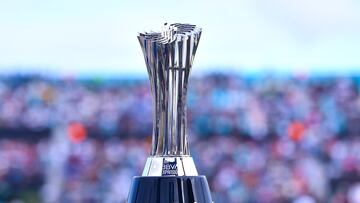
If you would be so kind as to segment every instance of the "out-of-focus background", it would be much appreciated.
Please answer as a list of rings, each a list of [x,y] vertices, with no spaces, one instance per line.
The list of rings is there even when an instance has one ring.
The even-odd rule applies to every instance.
[[[300,0],[288,1],[284,0],[200,1],[182,1],[178,2],[65,0],[61,1],[21,0],[1,0],[0,5],[0,202],[25,203],[30,202],[60,203],[125,202],[132,177],[141,173],[150,149],[152,121],[152,100],[141,49],[136,38],[137,32],[159,28],[165,22],[189,22],[203,27],[203,32],[191,75],[187,101],[190,148],[199,172],[207,176],[215,203],[268,203],[277,202],[312,203],[316,202],[345,203],[360,203],[360,2],[355,0]]]

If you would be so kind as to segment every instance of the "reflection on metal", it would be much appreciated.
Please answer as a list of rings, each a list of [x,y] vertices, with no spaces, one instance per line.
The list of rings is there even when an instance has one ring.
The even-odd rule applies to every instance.
[[[143,173],[144,176],[173,176],[198,175],[194,163],[189,155],[188,143],[186,131],[186,95],[189,75],[201,34],[201,28],[194,25],[177,23],[175,24],[165,24],[161,32],[151,32],[139,33],[138,38],[142,48],[147,68],[153,96],[154,100],[154,107],[155,111],[153,121],[153,131],[151,155],[148,160]],[[165,168],[171,169],[171,171],[163,170]]]

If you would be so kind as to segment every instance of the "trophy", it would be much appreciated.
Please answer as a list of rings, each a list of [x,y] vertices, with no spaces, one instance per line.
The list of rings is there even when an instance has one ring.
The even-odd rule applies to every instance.
[[[176,24],[164,24],[162,31],[158,32],[149,32],[139,33],[138,38],[142,48],[149,77],[154,102],[153,103],[154,109],[153,122],[152,145],[150,155],[147,159],[142,176],[134,177],[132,183],[128,199],[128,203],[212,203],[209,187],[205,176],[199,176],[193,160],[190,155],[189,150],[186,125],[187,125],[186,110],[186,97],[189,75],[200,38],[202,29],[194,25],[174,23]]]

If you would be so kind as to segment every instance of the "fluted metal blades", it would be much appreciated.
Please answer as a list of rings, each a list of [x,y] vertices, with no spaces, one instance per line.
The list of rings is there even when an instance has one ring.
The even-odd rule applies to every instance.
[[[162,65],[167,66],[161,68],[191,68],[199,41],[201,35],[202,29],[194,25],[188,24],[184,24],[176,23],[168,25],[166,22],[163,27],[162,31],[158,32],[147,32],[139,33],[138,38],[142,47],[144,54],[145,59],[148,69],[156,65],[158,69]]]
[[[154,102],[154,107],[155,111],[154,116],[153,134],[151,154],[147,161],[143,174],[144,176],[197,175],[197,171],[188,149],[188,144],[186,130],[186,98],[188,79],[200,38],[202,29],[194,25],[176,23],[174,24],[164,24],[163,29],[158,32],[147,32],[139,33],[138,38],[142,48],[149,76]]]

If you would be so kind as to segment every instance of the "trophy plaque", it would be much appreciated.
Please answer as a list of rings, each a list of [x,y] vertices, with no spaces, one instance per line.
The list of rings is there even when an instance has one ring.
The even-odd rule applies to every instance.
[[[188,140],[187,136],[186,99],[189,75],[200,38],[202,29],[194,25],[177,23],[173,24],[164,24],[162,31],[158,32],[149,32],[139,33],[138,38],[143,52],[151,86],[151,91],[153,98],[154,113],[153,120],[152,145],[150,155],[147,159],[142,176],[134,177],[131,186],[128,199],[128,203],[212,203],[209,187],[205,176],[198,175],[194,162],[189,152]]]

